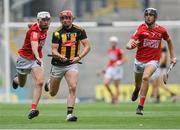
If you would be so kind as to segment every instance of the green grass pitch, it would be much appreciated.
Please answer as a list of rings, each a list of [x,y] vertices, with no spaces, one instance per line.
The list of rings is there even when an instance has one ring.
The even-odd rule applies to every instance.
[[[12,128],[21,129],[150,129],[148,128],[155,129],[180,129],[180,102],[174,103],[169,102],[157,104],[150,103],[146,103],[143,117],[135,114],[135,110],[138,103],[121,103],[117,105],[113,105],[105,103],[100,102],[90,103],[82,102],[84,103],[78,103],[75,108],[75,112],[78,117],[78,122],[65,122],[66,112],[66,104],[39,104],[40,115],[38,117],[31,120],[27,119],[27,115],[29,110],[30,104],[0,104],[0,129],[14,129]]]

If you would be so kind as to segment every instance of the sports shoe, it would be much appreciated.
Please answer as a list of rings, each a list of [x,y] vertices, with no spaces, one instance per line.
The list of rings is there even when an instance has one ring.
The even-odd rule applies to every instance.
[[[31,110],[28,116],[28,119],[31,119],[39,115],[39,110]]]
[[[138,105],[138,106],[136,110],[136,114],[141,115],[143,115],[143,106]]]
[[[18,88],[18,83],[16,83],[14,79],[18,76],[16,74],[15,76],[12,83],[13,88],[16,89]]]
[[[44,89],[47,93],[49,91],[48,84],[50,83],[46,82],[44,88]]]
[[[77,121],[77,117],[76,116],[72,114],[68,114],[66,118],[66,121],[75,121],[73,122]]]
[[[141,89],[135,89],[132,94],[131,100],[134,101],[136,101],[138,97],[139,91]]]

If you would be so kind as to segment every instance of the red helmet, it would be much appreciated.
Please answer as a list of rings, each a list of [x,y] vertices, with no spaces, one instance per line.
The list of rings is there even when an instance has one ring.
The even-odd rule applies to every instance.
[[[59,13],[59,17],[67,16],[68,17],[73,17],[73,14],[71,10],[64,10]]]

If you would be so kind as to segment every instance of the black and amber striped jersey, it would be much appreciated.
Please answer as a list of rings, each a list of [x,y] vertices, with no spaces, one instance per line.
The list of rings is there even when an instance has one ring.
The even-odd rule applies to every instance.
[[[80,52],[80,41],[87,38],[87,37],[86,33],[84,29],[78,26],[73,24],[71,28],[70,29],[66,29],[61,26],[62,27],[58,28],[55,32],[53,32],[52,40],[52,44],[59,44],[58,51],[60,54],[71,60],[72,59],[78,56]],[[63,62],[58,59],[52,58],[51,64],[57,66],[64,66],[72,64],[69,62]]]

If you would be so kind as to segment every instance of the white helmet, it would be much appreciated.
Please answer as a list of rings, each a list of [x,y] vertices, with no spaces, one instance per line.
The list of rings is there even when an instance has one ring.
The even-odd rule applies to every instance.
[[[118,39],[116,36],[112,36],[109,38],[109,42],[113,42],[118,43],[119,40]]]
[[[37,16],[37,20],[41,20],[43,18],[51,18],[50,13],[45,11],[40,11],[42,12],[38,12]]]

